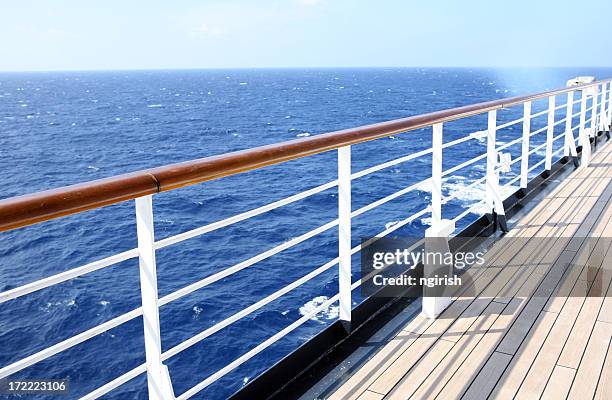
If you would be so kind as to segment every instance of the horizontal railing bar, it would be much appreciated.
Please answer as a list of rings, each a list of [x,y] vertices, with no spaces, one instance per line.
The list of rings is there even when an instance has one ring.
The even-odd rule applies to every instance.
[[[337,294],[326,301],[291,324],[264,341],[226,366],[185,392],[181,395],[177,397],[177,400],[183,400],[188,399],[236,368],[252,358],[305,323],[318,313],[326,309],[339,299],[339,294]]]
[[[497,130],[500,130],[516,124],[521,122],[525,119],[522,117],[521,118],[501,124],[496,127]]]
[[[501,146],[496,148],[496,152],[497,150],[498,152],[514,145],[522,142],[523,138],[521,137],[518,138]]]
[[[300,243],[308,239],[337,225],[338,221],[337,219],[311,231],[260,254],[219,272],[187,286],[163,297],[159,299],[159,305],[162,306],[213,283],[243,269],[272,256],[284,250]],[[402,190],[359,209],[353,212],[351,216],[357,216],[375,207],[374,203],[381,204],[399,196],[414,189],[427,181],[422,181]]]
[[[512,185],[512,183],[514,183],[520,179],[522,177],[519,175],[517,176],[503,185],[503,187],[507,187]]]
[[[565,132],[564,132],[560,134],[554,137],[553,136],[552,142],[554,142],[561,138],[565,136]]]
[[[375,236],[356,246],[351,250],[351,254],[354,254],[359,251],[369,246],[374,243],[379,239],[384,237],[402,227],[409,223],[413,222],[417,218],[418,218],[432,211],[430,207],[426,207],[426,208],[419,211],[393,225],[381,232]]]
[[[527,172],[530,172],[535,169],[541,165],[545,163],[546,160],[544,159],[535,164],[527,170],[529,171]]]
[[[48,287],[98,270],[133,258],[138,257],[138,249],[132,249],[73,269],[36,281],[30,283],[10,290],[0,293],[0,304],[5,302]]]
[[[565,117],[559,120],[554,123],[553,122],[553,127],[558,125],[561,124],[566,121],[567,118]]]
[[[453,173],[474,163],[483,159],[487,157],[486,153],[483,154],[460,164],[445,171],[443,171],[441,176],[443,177]]]
[[[165,352],[161,356],[161,360],[164,361],[170,358],[203,340],[244,317],[260,309],[283,295],[309,281],[337,264],[339,259],[335,258],[327,263],[306,275],[248,307],[236,313],[222,321],[177,345]]]
[[[270,249],[248,259],[216,273],[165,296],[159,299],[159,305],[162,306],[168,303],[209,285],[237,272],[249,267],[258,262],[266,259],[280,252],[296,245],[338,225],[337,219],[328,223]]]
[[[543,143],[529,152],[528,155],[530,155],[544,147],[547,143]],[[509,165],[513,165],[521,160],[522,160],[522,155],[512,160]],[[555,137],[553,140],[554,141],[565,135],[565,131]],[[571,128],[572,132],[580,128],[578,126]],[[575,141],[579,140],[576,137]],[[545,126],[544,130],[547,128]]]
[[[523,157],[522,154],[520,156],[514,159],[513,158],[509,164],[511,166],[518,162],[522,160]]]
[[[539,129],[532,132],[531,132],[529,136],[531,137],[542,132],[546,131],[548,128],[548,126],[544,126],[544,127]]]
[[[441,204],[445,204],[455,199],[460,195],[467,190],[472,188],[478,185],[478,184],[482,184],[486,179],[486,176],[485,176],[471,183],[463,188],[462,187],[462,192],[458,191],[454,194],[443,198]]]
[[[178,243],[188,239],[196,237],[250,218],[303,199],[310,196],[337,186],[337,180],[335,180],[286,198],[228,218],[173,236],[157,241],[154,246],[157,249],[161,249],[170,245]]]
[[[207,378],[178,397],[177,400],[188,399],[228,373],[253,357],[289,333],[338,300],[339,295],[337,294],[304,316],[240,357],[236,360]],[[410,222],[429,211],[429,207],[416,213],[397,224],[389,228],[377,235],[374,239],[380,238],[393,231]],[[361,242],[351,250],[351,254],[354,254],[362,248]],[[351,285],[352,291],[361,284],[360,279]],[[171,349],[162,356],[164,360],[172,356],[167,354],[173,349]],[[337,258],[319,268],[325,267],[330,263],[338,263]],[[363,248],[369,245],[375,241],[371,240],[365,242]]]
[[[432,153],[432,149],[428,149],[421,151],[405,156],[374,166],[352,174],[350,179],[356,179],[364,176],[401,163]]]
[[[160,240],[155,243],[155,248],[160,249],[213,231],[262,214],[275,209],[303,199],[334,187],[339,183],[335,180],[286,198],[263,206],[207,225],[179,234]],[[430,149],[422,151],[377,165],[352,174],[351,179],[356,179],[391,166],[414,159],[432,152]]]
[[[551,96],[592,87],[611,81],[605,80],[528,95],[502,99],[465,106],[364,126],[337,131],[205,158],[149,169],[66,187],[0,200],[0,231],[5,231],[60,217],[93,209],[156,193],[167,191],[304,157],[343,147],[422,128],[436,124],[468,117],[530,101],[546,98]]]
[[[410,192],[417,189],[419,186],[428,184],[431,180],[431,177],[422,181],[413,184],[407,187],[385,197],[375,201],[350,213],[352,218],[356,217],[370,210],[388,202],[394,199]]]
[[[545,115],[549,112],[547,108],[546,110],[536,113],[535,113],[531,115],[531,119],[544,115]]]
[[[478,139],[478,137],[474,136],[471,134],[461,138],[448,142],[442,145],[442,149],[443,149],[462,143],[467,141],[472,140]]]
[[[289,285],[230,317],[223,321],[167,351],[162,354],[162,362],[166,360],[233,323],[247,315],[259,309],[306,282],[326,271],[338,263],[338,258],[335,258],[312,272]],[[146,366],[144,364],[106,384],[95,391],[90,393],[81,399],[96,399],[146,371]],[[409,217],[402,222],[397,224],[378,235],[385,235],[426,213],[429,209],[425,209]],[[351,289],[353,290],[361,284],[361,279],[357,282],[353,283]],[[353,254],[360,250],[362,246],[358,245],[350,252]],[[320,311],[327,307],[321,305]],[[309,319],[318,313],[316,310],[314,315],[310,315]],[[330,306],[335,301],[329,300]],[[417,245],[424,242],[421,240]]]
[[[460,220],[464,218],[469,214],[471,213],[476,214],[473,210],[475,206],[479,205],[485,202],[485,200],[481,200],[473,204],[457,216],[451,220],[455,221],[453,222],[457,222]]]
[[[131,311],[74,336],[40,351],[0,369],[0,379],[4,378],[52,356],[67,349],[79,344],[89,339],[109,330],[129,321],[142,315],[142,308],[138,308]]]
[[[351,286],[351,290],[354,290],[359,287],[363,284],[363,282],[368,280],[375,275],[381,271],[379,270],[374,270],[364,277],[362,277],[354,282],[353,282]],[[412,251],[419,246],[425,243],[424,239],[421,239],[416,242],[406,249],[407,253]],[[383,269],[387,267],[393,264],[385,264],[385,266],[383,266]]]
[[[546,147],[547,143],[544,143],[540,145],[535,147],[527,153],[530,155],[545,147]]]
[[[141,364],[141,365],[102,386],[95,390],[80,398],[80,400],[93,400],[97,399],[138,376],[146,372],[146,364]]]
[[[541,165],[547,160],[545,159],[544,159],[539,162],[535,164],[530,168],[529,167],[528,172],[530,172]],[[553,156],[558,154],[559,153],[565,149],[563,148],[561,148],[556,151],[552,153]]]

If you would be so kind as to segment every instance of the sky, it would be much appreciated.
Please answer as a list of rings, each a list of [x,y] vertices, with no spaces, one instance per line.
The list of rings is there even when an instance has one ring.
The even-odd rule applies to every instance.
[[[612,66],[612,42],[608,28],[612,14],[612,0],[553,1],[523,0],[231,0],[98,0],[0,0],[0,71],[215,68],[422,66],[518,67],[551,66]]]

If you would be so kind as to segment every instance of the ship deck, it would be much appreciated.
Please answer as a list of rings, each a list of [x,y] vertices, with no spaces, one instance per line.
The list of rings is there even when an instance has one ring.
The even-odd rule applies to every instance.
[[[496,261],[470,271],[478,297],[456,296],[452,304],[435,320],[405,312],[389,324],[404,320],[392,334],[379,335],[364,345],[364,362],[346,362],[322,397],[332,399],[358,399],[362,400],[401,399],[604,399],[612,393],[612,285],[612,248],[609,239],[612,235],[612,146],[609,141],[596,152],[589,166],[575,171],[515,224],[506,236],[525,238],[520,252],[507,241],[492,250]],[[589,259],[584,270],[568,267],[580,257]]]

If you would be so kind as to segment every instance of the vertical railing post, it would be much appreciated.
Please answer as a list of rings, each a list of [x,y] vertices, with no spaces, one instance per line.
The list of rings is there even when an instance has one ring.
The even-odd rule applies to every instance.
[[[570,140],[573,140],[572,130],[573,100],[573,91],[567,92],[566,115],[565,127],[564,142],[564,150],[563,154],[566,158],[570,156],[571,150]]]
[[[591,149],[589,137],[586,131],[586,118],[587,98],[587,94],[586,89],[581,90],[580,114],[579,131],[579,135],[580,143],[582,148],[581,155],[581,166],[587,167],[590,159]]]
[[[487,143],[487,156],[485,200],[488,208],[493,217],[493,222],[495,229],[499,225],[504,232],[507,232],[507,228],[504,208],[499,186],[499,178],[497,170],[498,158],[496,147],[497,115],[497,110],[490,110],[488,114]]]
[[[608,139],[609,137],[609,133],[612,128],[612,81],[610,81],[609,84],[609,88],[608,92],[609,94],[608,98],[607,117],[607,123],[608,125],[606,130],[608,131]]]
[[[351,310],[352,306],[351,301],[351,150],[350,146],[345,146],[338,149],[338,201],[339,235],[339,319],[344,322],[350,323],[351,319]]]
[[[443,137],[443,123],[434,124],[432,128],[433,132],[432,137],[432,196],[431,203],[432,211],[432,227],[439,227],[442,220],[442,213],[441,209],[442,203],[442,177]]]
[[[547,134],[546,141],[545,164],[545,170],[547,173],[551,170],[552,166],[553,143],[554,133],[555,114],[556,102],[556,96],[553,95],[548,98],[548,117]]]
[[[139,257],[140,280],[143,316],[145,353],[146,357],[148,396],[148,400],[174,400],[174,395],[167,367],[161,362],[161,342],[157,282],[156,261],[154,245],[154,230],[152,200],[151,195],[135,199],[136,221]]]
[[[599,119],[598,130],[603,132],[607,130],[606,125],[607,125],[606,120],[607,120],[606,107],[606,100],[607,92],[606,88],[608,83],[604,83],[601,85],[602,89],[601,100],[600,104]]]
[[[443,138],[443,124],[439,123],[432,126],[432,167],[431,186],[432,190],[431,207],[432,222],[430,227],[425,232],[425,249],[426,253],[443,254],[449,253],[449,237],[455,230],[455,221],[442,219],[442,200]],[[424,285],[422,301],[422,314],[429,318],[436,318],[451,302],[451,298],[443,291],[428,288]],[[438,257],[425,257],[423,272],[425,278],[452,276],[453,272],[453,263],[430,261]]]
[[[596,150],[597,144],[597,128],[598,126],[597,121],[598,111],[597,113],[598,101],[598,95],[599,97],[598,89],[598,85],[594,85],[592,90],[593,90],[592,104],[590,130],[590,136],[593,137],[594,142],[593,143]]]
[[[531,101],[526,101],[523,106],[524,110],[523,115],[523,127],[521,161],[521,168],[520,189],[527,189],[528,180],[529,158],[530,145],[531,115]]]
[[[578,165],[577,155],[574,136],[573,133],[573,118],[574,92],[570,91],[567,95],[566,114],[565,128],[564,139],[564,157],[572,157],[575,166],[577,167]]]

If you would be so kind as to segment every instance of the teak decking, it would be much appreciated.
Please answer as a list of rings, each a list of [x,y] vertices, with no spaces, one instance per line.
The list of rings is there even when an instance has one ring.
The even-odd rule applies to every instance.
[[[610,240],[599,239],[599,265],[595,271],[578,271],[567,266],[578,257],[594,257],[583,237],[612,238],[612,144],[608,142],[595,153],[590,165],[576,171],[548,195],[511,230],[507,236],[526,238],[520,251],[510,246],[491,250],[495,261],[489,266],[467,271],[473,276],[479,297],[459,297],[434,321],[419,315],[410,321],[393,337],[385,341],[369,360],[355,370],[348,368],[341,384],[325,398],[370,400],[389,399],[593,399],[612,399],[612,288],[609,284],[612,277],[612,249]],[[590,297],[582,295],[587,290],[608,294]],[[539,268],[519,268],[527,263]],[[544,244],[558,248],[542,248]]]

